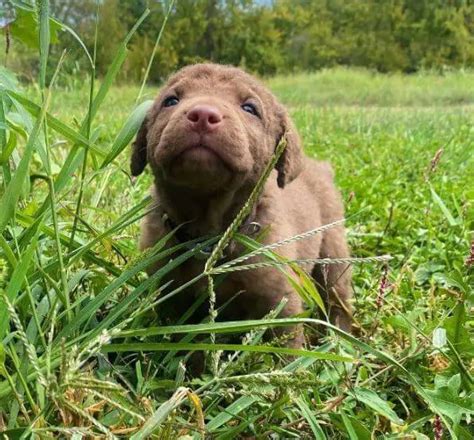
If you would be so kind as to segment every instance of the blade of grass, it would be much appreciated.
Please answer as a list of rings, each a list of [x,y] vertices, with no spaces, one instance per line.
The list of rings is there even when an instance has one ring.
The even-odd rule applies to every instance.
[[[49,127],[53,129],[70,141],[85,148],[89,148],[100,156],[105,156],[107,153],[92,143],[83,135],[53,116],[49,113],[46,113],[46,119]],[[5,89],[5,93],[13,100],[20,104],[33,116],[38,117],[41,111],[41,107],[23,95],[10,89]]]
[[[86,122],[84,132],[85,130],[85,136],[90,143],[91,134],[92,116],[92,109],[94,93],[95,77],[95,68],[97,48],[99,13],[99,2],[96,2],[95,29],[93,56],[93,61],[90,68],[90,80],[89,99],[89,103]],[[76,204],[76,208],[70,238],[70,243],[73,243],[78,224],[78,220],[81,214],[81,208],[83,196],[85,175],[86,171],[89,149],[87,146],[84,150],[82,160],[82,166],[80,175],[79,190]]]
[[[136,107],[129,116],[121,129],[117,135],[113,143],[109,153],[105,158],[100,167],[101,169],[104,168],[112,162],[125,148],[130,142],[140,127],[145,117],[147,112],[153,103],[154,101],[148,100]]]
[[[17,260],[14,253],[10,247],[8,243],[3,236],[4,235],[0,235],[0,248],[2,249],[3,253],[2,257],[5,257],[8,262],[13,269],[15,268],[17,264]]]
[[[0,205],[2,208],[0,211],[0,233],[2,233],[10,220],[14,217],[16,208],[25,180],[27,176],[30,162],[35,148],[35,144],[45,117],[46,111],[48,104],[48,100],[45,100],[42,106],[41,111],[29,136],[20,162],[17,169],[0,200]]]
[[[78,330],[81,324],[88,320],[116,290],[120,287],[130,278],[134,276],[162,258],[162,254],[153,252],[159,249],[168,241],[172,234],[172,232],[159,241],[154,247],[151,255],[141,259],[138,263],[126,270],[90,302],[83,308],[78,316],[76,316],[75,320],[64,327],[57,337],[58,340],[69,335],[74,331]],[[156,272],[157,276],[162,276],[175,268],[207,246],[210,242],[204,242],[191,250],[184,253],[161,268]]]
[[[168,9],[165,16],[161,27],[159,31],[153,48],[152,53],[148,62],[144,77],[140,87],[140,89],[136,99],[137,104],[141,98],[145,86],[156,54],[164,29],[165,28],[175,2],[175,0],[171,0],[169,3]]]
[[[86,117],[86,122],[89,117],[92,121],[95,116],[100,106],[104,100],[121,67],[127,55],[127,46],[135,32],[149,14],[151,10],[146,9],[123,40],[116,52],[116,54],[105,76],[104,77],[98,92],[93,101],[90,112]]]
[[[146,211],[140,215],[137,214],[144,209],[150,202],[151,198],[147,197],[141,202],[123,215],[111,226],[103,232],[97,234],[96,237],[74,250],[69,257],[69,264],[72,264],[80,259],[84,253],[106,238],[134,223],[148,213]]]
[[[5,100],[5,92],[3,88],[0,88],[0,143],[1,163],[3,174],[3,182],[4,188],[9,182],[11,177],[10,172],[8,161],[9,154],[7,152],[7,133],[6,131],[7,127],[7,123],[5,115],[4,98]]]
[[[46,156],[45,157],[46,162],[44,164],[47,174],[46,180],[48,185],[49,191],[48,197],[50,205],[54,234],[54,239],[57,253],[59,268],[59,274],[61,283],[62,293],[58,291],[58,295],[62,302],[68,316],[68,320],[72,320],[72,312],[70,309],[70,302],[66,269],[64,264],[62,247],[60,237],[60,230],[57,212],[57,203],[52,174],[52,165],[49,141],[47,121],[45,119],[43,126],[44,143]],[[64,60],[65,52],[63,52],[59,60],[51,80],[50,86],[50,90],[46,91],[42,88],[42,96],[43,102],[48,102],[51,95],[51,89],[53,88]],[[48,16],[42,15],[42,19],[44,22],[43,26],[49,26]]]
[[[295,401],[300,410],[302,415],[307,421],[313,433],[316,440],[326,440],[327,438],[317,420],[314,414],[311,410],[308,405],[302,397],[298,397]]]
[[[356,347],[367,353],[371,354],[377,358],[396,368],[402,372],[406,379],[415,389],[419,395],[432,409],[436,409],[436,405],[432,398],[427,394],[414,376],[400,363],[391,356],[371,346],[327,322],[309,318],[288,318],[284,320],[287,324],[290,319],[292,324],[305,323],[325,326]],[[197,331],[202,332],[203,328],[201,326],[209,326],[207,332],[211,332],[220,326],[222,331],[227,323],[215,323],[213,324],[202,324],[195,326]],[[177,333],[194,331],[190,326],[177,326],[178,328],[174,330]],[[444,416],[440,415],[449,432],[453,435],[454,431],[449,421]],[[202,347],[203,350],[212,350],[213,344],[208,344]],[[175,349],[192,350],[193,344],[189,344],[184,348],[173,348]],[[282,320],[269,320],[262,325],[268,326],[271,321],[284,321]],[[258,322],[252,322],[253,326],[258,326]],[[233,327],[237,323],[232,323],[228,328]],[[208,345],[212,348],[203,348]],[[116,344],[118,349],[121,344]],[[132,344],[127,348],[131,349]],[[214,327],[210,330],[209,327]],[[227,348],[221,348],[224,350]]]
[[[33,227],[32,227],[35,231],[32,241],[26,250],[22,255],[20,260],[14,270],[9,282],[6,287],[5,293],[10,302],[14,303],[16,297],[22,286],[25,281],[25,277],[30,265],[33,256],[38,246],[38,237],[40,230],[41,219],[38,219]],[[8,316],[8,311],[6,305],[0,300],[0,340],[2,340],[7,330],[9,321]]]
[[[187,388],[181,387],[176,390],[176,391],[171,398],[162,404],[145,423],[140,429],[140,430],[130,437],[133,440],[142,440],[148,438],[156,430],[175,408],[181,404],[187,398],[188,394]]]
[[[90,111],[88,111],[81,125],[80,131],[81,135],[84,135],[89,120],[92,121],[105,98],[119,71],[126,57],[128,43],[136,31],[143,21],[148,15],[150,11],[146,9],[127,35],[121,44],[102,82],[98,92],[93,101]],[[59,192],[66,186],[74,172],[83,162],[85,152],[80,150],[78,145],[74,145],[70,151],[54,183],[55,191]],[[48,208],[48,203],[46,200],[37,211],[36,214],[38,216],[45,212]]]
[[[39,31],[39,52],[40,58],[39,81],[39,85],[42,91],[44,91],[46,84],[46,73],[49,50],[50,40],[49,5],[49,0],[39,0],[38,5]]]
[[[226,267],[219,266],[209,270],[209,274],[214,275],[262,268],[271,267],[280,267],[295,264],[301,265],[304,264],[309,264],[313,265],[317,264],[321,265],[338,264],[351,264],[362,263],[383,262],[391,260],[393,258],[388,255],[379,255],[381,256],[361,257],[337,258],[327,258],[305,259],[277,261],[263,261],[250,264],[241,265]]]
[[[443,201],[430,184],[430,189],[432,196],[433,199],[440,209],[448,222],[449,226],[453,227],[458,225],[459,222],[455,219]]]
[[[342,356],[330,353],[324,353],[316,351],[312,351],[282,347],[259,345],[224,344],[214,343],[140,343],[116,344],[110,344],[102,348],[103,353],[131,352],[180,350],[203,351],[236,351],[281,354],[295,356],[308,357],[323,360],[329,360],[337,362],[353,362],[354,360],[346,356]]]

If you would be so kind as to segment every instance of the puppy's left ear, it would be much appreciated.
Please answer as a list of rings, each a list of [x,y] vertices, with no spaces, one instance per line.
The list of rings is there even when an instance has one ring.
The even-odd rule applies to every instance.
[[[138,132],[135,140],[132,146],[132,152],[130,165],[131,171],[132,176],[137,176],[141,174],[146,166],[147,162],[147,134],[148,130],[147,126],[148,122],[148,115],[144,120]]]
[[[279,159],[275,167],[278,172],[277,182],[279,187],[282,188],[296,178],[303,169],[304,160],[304,156],[299,135],[291,119],[287,113],[283,108],[280,118],[281,130],[282,130],[277,144],[283,139],[286,143],[286,147]]]

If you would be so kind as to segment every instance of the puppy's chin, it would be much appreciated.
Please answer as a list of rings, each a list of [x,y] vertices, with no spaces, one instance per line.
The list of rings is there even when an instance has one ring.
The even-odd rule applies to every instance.
[[[206,147],[196,146],[185,150],[175,158],[169,165],[167,177],[173,184],[184,187],[204,193],[217,191],[227,185],[232,179],[233,173],[218,154]]]

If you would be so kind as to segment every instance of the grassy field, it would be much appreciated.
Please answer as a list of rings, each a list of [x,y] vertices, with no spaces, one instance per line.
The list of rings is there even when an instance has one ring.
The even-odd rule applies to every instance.
[[[269,87],[289,106],[309,156],[332,161],[346,204],[349,237],[354,257],[390,254],[393,258],[386,267],[381,263],[354,264],[356,337],[328,331],[317,346],[309,346],[294,359],[281,354],[274,345],[261,342],[262,329],[253,323],[233,329],[246,336],[240,349],[220,352],[218,366],[200,378],[190,379],[186,372],[187,356],[175,340],[191,343],[198,332],[201,344],[211,341],[210,333],[217,332],[214,348],[223,350],[228,323],[186,327],[160,326],[158,302],[177,287],[159,285],[159,278],[148,281],[142,271],[145,262],[167,256],[161,248],[141,256],[136,249],[139,220],[146,210],[144,199],[151,181],[149,173],[132,183],[128,173],[127,128],[118,135],[136,105],[138,86],[113,86],[87,128],[88,92],[85,80],[75,79],[69,86],[52,90],[46,133],[34,130],[38,113],[26,98],[41,106],[40,89],[19,86],[4,72],[0,72],[3,108],[0,112],[0,143],[2,147],[0,268],[2,297],[0,304],[0,427],[11,438],[88,438],[92,435],[140,439],[153,433],[159,439],[221,438],[414,439],[473,438],[469,421],[474,411],[472,317],[474,271],[467,263],[474,227],[474,73],[461,73],[382,76],[363,71],[339,69],[268,80]],[[109,164],[103,158],[113,151],[121,152]],[[156,90],[147,87],[143,99],[151,99]]]

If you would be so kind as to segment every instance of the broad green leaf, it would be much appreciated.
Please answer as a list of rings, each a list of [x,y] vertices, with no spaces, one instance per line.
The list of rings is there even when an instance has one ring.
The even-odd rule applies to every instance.
[[[354,395],[356,399],[360,401],[379,414],[385,417],[395,424],[399,425],[403,425],[403,421],[395,412],[386,401],[379,397],[373,390],[357,387],[352,390],[351,395]]]
[[[448,379],[438,376],[437,377],[435,383],[435,389],[425,389],[425,391],[430,398],[435,410],[440,414],[442,414],[450,418],[456,426],[464,415],[474,415],[474,392],[472,392],[467,395],[461,395],[460,391],[461,381],[460,374],[457,374]]]
[[[38,37],[39,32],[38,27],[38,22],[35,11],[31,9],[17,8],[16,11],[16,18],[10,25],[10,30],[13,37],[21,41],[31,48],[38,49],[40,45]],[[48,22],[49,31],[51,36],[51,43],[56,44],[58,41],[58,32],[61,27],[56,21],[49,19]]]
[[[459,302],[454,309],[452,316],[445,319],[443,324],[446,331],[448,340],[456,351],[467,358],[471,358],[474,357],[474,342],[469,330],[469,325],[467,321],[467,315],[465,306],[463,303]]]

